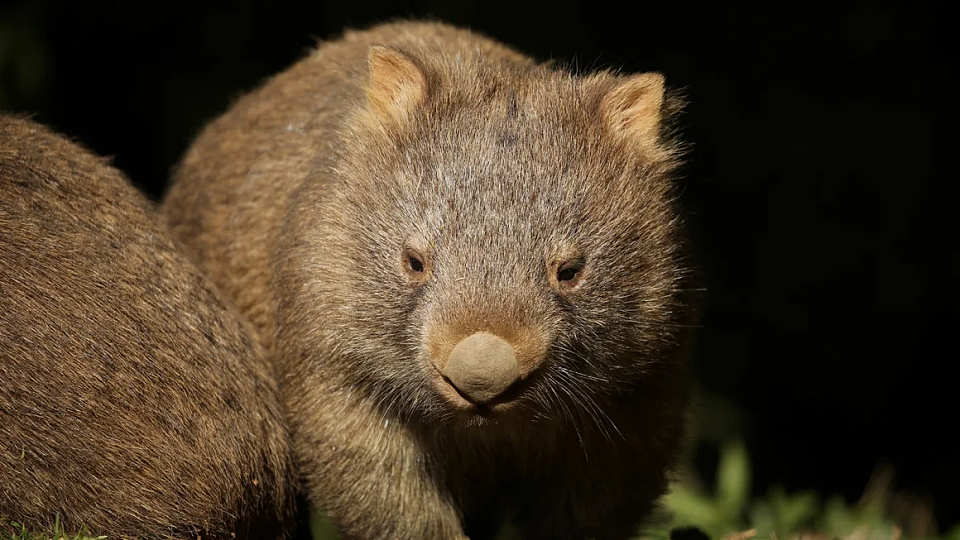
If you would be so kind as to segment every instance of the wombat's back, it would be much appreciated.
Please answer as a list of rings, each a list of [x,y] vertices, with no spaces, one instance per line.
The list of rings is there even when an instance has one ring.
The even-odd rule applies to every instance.
[[[291,487],[288,443],[280,416],[274,379],[239,318],[224,305],[206,279],[177,251],[153,209],[119,172],[77,145],[28,120],[0,116],[0,382],[0,517],[36,527],[48,526],[57,514],[69,530],[84,525],[93,533],[113,535],[180,535],[208,530],[211,536],[247,536],[261,519],[275,533],[288,511]]]

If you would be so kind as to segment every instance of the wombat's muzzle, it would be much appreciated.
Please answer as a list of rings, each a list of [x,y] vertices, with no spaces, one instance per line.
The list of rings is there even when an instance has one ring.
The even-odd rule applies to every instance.
[[[513,347],[505,340],[491,333],[485,332],[476,332],[461,340],[452,350],[443,369],[443,374],[463,397],[475,404],[480,405],[487,403],[502,394],[520,378],[519,364]]]

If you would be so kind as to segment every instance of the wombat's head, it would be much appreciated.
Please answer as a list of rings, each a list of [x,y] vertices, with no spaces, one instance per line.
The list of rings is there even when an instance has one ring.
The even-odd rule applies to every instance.
[[[309,344],[302,354],[335,355],[343,361],[331,362],[386,403],[402,411],[479,421],[523,415],[558,416],[580,411],[590,416],[609,397],[674,368],[678,328],[686,312],[679,298],[685,276],[669,174],[676,164],[676,147],[663,138],[665,117],[673,108],[658,73],[621,77],[608,73],[579,77],[538,66],[485,64],[481,57],[425,61],[416,52],[374,47],[369,51],[366,93],[339,136],[337,159],[300,193],[288,242],[297,256],[289,256],[287,282],[295,281],[287,324],[292,339]]]

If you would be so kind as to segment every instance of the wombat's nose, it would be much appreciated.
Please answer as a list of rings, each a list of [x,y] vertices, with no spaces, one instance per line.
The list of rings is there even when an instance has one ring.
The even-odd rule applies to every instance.
[[[477,332],[463,339],[453,349],[444,368],[444,375],[460,392],[465,397],[475,404],[484,404],[501,394],[519,379],[519,367],[513,347],[506,341],[495,335],[485,332]]]

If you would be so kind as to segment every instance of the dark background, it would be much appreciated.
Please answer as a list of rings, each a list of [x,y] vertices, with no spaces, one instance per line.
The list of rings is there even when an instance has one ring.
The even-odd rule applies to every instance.
[[[947,126],[956,61],[953,18],[920,3],[905,5],[672,4],[664,2],[584,3],[458,1],[330,2],[320,0],[218,5],[195,2],[0,2],[0,109],[26,112],[108,156],[155,200],[162,194],[168,172],[204,121],[221,112],[233,97],[298,59],[319,38],[332,37],[342,29],[398,16],[431,16],[481,30],[539,58],[636,71],[662,70],[672,86],[685,88],[691,103],[683,122],[687,139],[695,145],[682,185],[707,280],[707,299],[697,359],[703,388],[736,404],[744,416],[709,423],[714,432],[744,434],[754,461],[755,493],[774,485],[841,493],[855,500],[878,463],[887,462],[897,470],[898,487],[933,498],[942,529],[960,519],[960,447],[955,442],[959,400],[950,367],[959,359],[954,338],[960,262],[954,206],[946,187],[957,180]],[[716,454],[711,444],[702,445],[698,461],[708,477]]]

